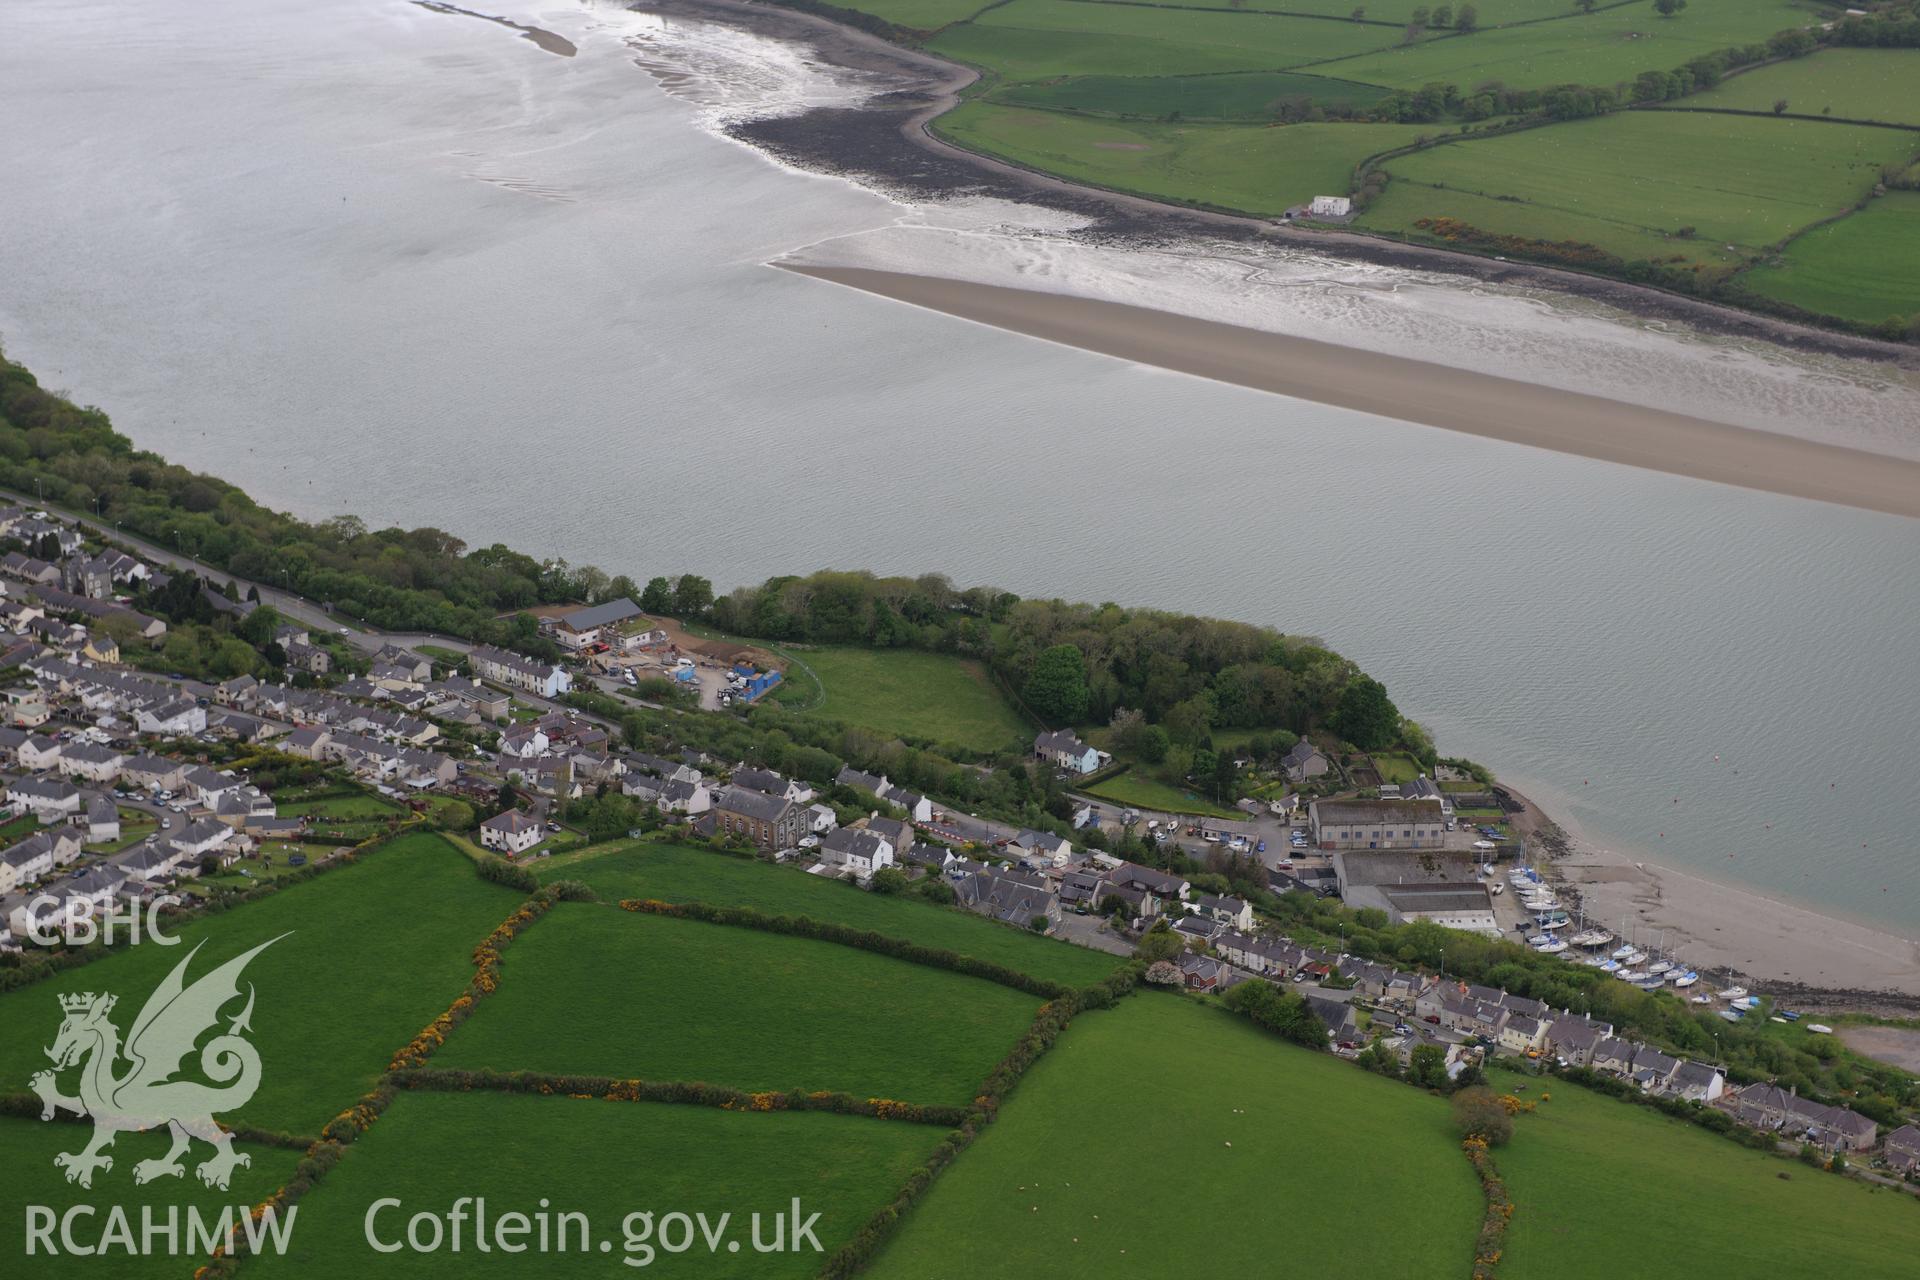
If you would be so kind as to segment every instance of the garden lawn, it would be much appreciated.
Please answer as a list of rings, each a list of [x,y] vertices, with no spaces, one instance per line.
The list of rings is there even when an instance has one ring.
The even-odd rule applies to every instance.
[[[428,1273],[515,1280],[530,1276],[595,1280],[618,1274],[714,1277],[808,1277],[892,1197],[945,1133],[931,1126],[818,1113],[743,1113],[703,1107],[480,1093],[404,1093],[302,1203],[293,1249],[286,1258],[260,1257],[245,1263],[249,1277],[417,1277]],[[370,1205],[385,1197],[399,1198],[405,1207],[377,1215],[374,1229],[383,1243],[397,1238],[410,1214],[425,1210],[442,1213],[464,1196],[485,1197],[489,1214],[538,1213],[540,1204],[588,1215],[594,1249],[537,1255],[474,1251],[436,1255],[437,1268],[412,1252],[376,1253],[366,1243],[364,1223]],[[622,1220],[635,1212],[731,1214],[729,1233],[742,1249],[647,1255],[627,1251]],[[771,1214],[786,1212],[797,1197],[804,1217],[819,1212],[814,1232],[823,1250],[758,1254],[752,1248],[751,1215],[763,1213],[763,1240],[772,1240]]]
[[[1535,1113],[1517,1116],[1514,1139],[1494,1154],[1516,1207],[1500,1267],[1501,1280],[1614,1280],[1621,1276],[1686,1276],[1694,1280],[1736,1280],[1751,1276],[1845,1276],[1855,1280],[1912,1276],[1920,1248],[1920,1208],[1905,1197],[1750,1150],[1674,1118],[1571,1085],[1536,1077],[1523,1097],[1551,1096]],[[1499,1073],[1494,1081],[1505,1088],[1524,1078]],[[1651,1194],[1654,1188],[1684,1189],[1684,1195]]]
[[[1310,98],[1314,103],[1368,106],[1385,96],[1386,91],[1376,86],[1291,72],[1245,72],[1208,75],[1157,77],[1085,76],[1035,83],[1013,84],[992,94],[993,99],[1007,104],[1160,121],[1174,113],[1191,121],[1272,121],[1276,102],[1291,98]]]
[[[1675,106],[1771,112],[1776,102],[1785,99],[1789,113],[1920,125],[1920,50],[1835,48],[1823,49],[1813,55],[1750,70],[1728,78],[1714,89],[1679,100]]]
[[[798,703],[809,712],[889,734],[957,746],[985,754],[1029,741],[1034,728],[1002,695],[981,663],[952,656],[904,649],[882,650],[848,647],[797,651],[795,656],[815,673],[825,694],[816,705],[814,684],[798,671],[790,684]]]
[[[1086,788],[1086,794],[1136,808],[1173,813],[1225,818],[1237,818],[1244,816],[1236,811],[1196,797],[1188,792],[1146,776],[1133,770]]]
[[[955,908],[939,906],[910,895],[891,896],[862,891],[844,882],[824,880],[795,869],[693,848],[645,842],[627,842],[585,850],[578,858],[560,857],[535,865],[542,880],[581,879],[608,901],[649,898],[669,902],[752,908],[774,915],[807,916],[955,952],[1079,988],[1104,980],[1120,962],[1119,957],[999,924]]]
[[[124,1207],[137,1234],[143,1206],[154,1206],[162,1222],[168,1206],[177,1206],[182,1216],[180,1249],[187,1247],[185,1215],[192,1206],[209,1225],[218,1223],[221,1208],[256,1204],[289,1179],[302,1154],[299,1150],[236,1142],[251,1162],[235,1171],[226,1192],[204,1186],[194,1170],[212,1154],[211,1146],[196,1141],[183,1159],[185,1175],[136,1185],[131,1171],[138,1161],[164,1156],[170,1145],[166,1130],[121,1134],[110,1149],[114,1167],[95,1174],[91,1190],[71,1185],[53,1162],[55,1154],[80,1151],[92,1135],[92,1125],[0,1116],[0,1202],[9,1207],[0,1230],[0,1251],[11,1261],[6,1274],[42,1280],[160,1277],[175,1280],[192,1273],[200,1259],[116,1252],[105,1257],[72,1255],[62,1248],[51,1254],[40,1248],[27,1260],[26,1205],[46,1206],[59,1214],[76,1205],[97,1206],[93,1216],[76,1218],[75,1235],[79,1241],[98,1243],[110,1204]]]
[[[318,822],[347,823],[370,820],[383,820],[402,815],[405,811],[399,807],[375,796],[363,794],[329,796],[278,806],[277,811],[281,817],[311,816]]]
[[[219,1118],[226,1123],[311,1135],[373,1085],[393,1054],[458,996],[473,974],[471,950],[524,899],[522,895],[480,879],[467,858],[437,836],[418,832],[365,854],[354,864],[332,869],[254,902],[179,926],[180,946],[146,943],[0,996],[0,1080],[17,1089],[47,1062],[42,1049],[53,1042],[62,1017],[57,997],[68,992],[112,992],[120,999],[113,1018],[124,1034],[149,994],[197,943],[206,943],[186,974],[188,982],[254,945],[287,933],[253,960],[242,976],[256,991],[251,1038],[262,1057],[262,1081],[251,1102]]]
[[[1752,291],[1814,311],[1872,324],[1895,316],[1920,316],[1920,192],[1895,190],[1871,201],[1865,209],[1808,231],[1790,243],[1780,264],[1756,267],[1741,279]]]
[[[1590,219],[1587,230],[1605,222],[1619,225],[1632,236],[1693,226],[1702,239],[1757,248],[1779,241],[1799,228],[1849,207],[1873,188],[1883,163],[1906,156],[1914,146],[1913,136],[1887,129],[1800,121],[1668,112],[1628,112],[1483,140],[1441,146],[1394,159],[1387,166],[1393,178],[1447,189],[1422,196],[1433,214],[1445,213],[1453,190],[1514,199],[1535,211],[1564,212]],[[1591,241],[1619,253],[1603,238]],[[1486,231],[1508,230],[1495,221]]]
[[[558,906],[503,953],[500,985],[434,1056],[431,1065],[717,1083],[750,1090],[837,1091],[923,1103],[964,1104],[1029,1025],[1041,999],[990,982],[826,942],[622,911],[603,904],[575,903]]]
[[[944,30],[927,47],[949,56],[986,67],[1010,79],[1038,79],[1070,74],[1171,75],[1224,71],[1275,70],[1352,55],[1394,44],[1402,37],[1399,29],[1250,12],[1218,12],[1140,5],[1086,3],[1075,0],[1014,0],[985,10],[976,21]]]
[[[1425,131],[1421,127],[1386,124],[1306,124],[1264,127],[1124,122],[975,101],[939,118],[936,129],[961,145],[1050,172],[1123,191],[1273,216],[1318,194],[1340,194],[1351,189],[1354,167],[1366,157],[1410,143]]]
[[[1292,1046],[1223,1011],[1170,995],[1146,991],[1107,1011],[1084,1014],[1027,1074],[975,1145],[946,1171],[905,1219],[871,1271],[877,1277],[1046,1275],[1050,1277],[1171,1276],[1192,1274],[1200,1257],[1208,1274],[1301,1277],[1368,1276],[1454,1280],[1469,1271],[1484,1200],[1461,1151],[1444,1101],[1331,1057]],[[1201,1212],[1174,1206],[1173,1184],[1204,1187]]]
[[[1702,54],[1760,42],[1780,30],[1810,26],[1815,14],[1783,0],[1690,0],[1682,14],[1670,19],[1655,14],[1650,0],[1600,10],[1591,14],[1396,47],[1315,67],[1317,73],[1413,91],[1431,83],[1454,84],[1464,92],[1496,80],[1511,89],[1544,88],[1567,84],[1611,86],[1650,70],[1671,70]]]
[[[1415,781],[1423,772],[1420,765],[1410,756],[1402,752],[1372,752],[1369,757],[1384,783],[1401,784]]]

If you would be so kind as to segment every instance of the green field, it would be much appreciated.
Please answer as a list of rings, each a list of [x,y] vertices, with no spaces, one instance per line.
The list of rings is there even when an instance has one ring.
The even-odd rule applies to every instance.
[[[1003,698],[983,665],[972,660],[915,650],[838,647],[797,651],[796,656],[820,679],[818,688],[799,671],[779,687],[780,700],[833,719],[887,733],[953,745],[980,752],[995,752],[1029,740],[1033,730],[1023,716]]]
[[[951,57],[987,67],[1010,79],[1036,79],[1070,74],[1171,75],[1225,71],[1276,70],[1358,54],[1399,40],[1399,30],[1361,24],[1279,16],[1254,12],[1216,12],[1136,5],[1084,3],[1079,0],[1016,0],[984,11],[976,21],[944,30],[928,47]]]
[[[1276,103],[1304,96],[1316,102],[1368,106],[1385,96],[1386,91],[1375,86],[1291,72],[1246,72],[1188,76],[1082,76],[1044,82],[1015,84],[993,93],[993,100],[1013,105],[1160,121],[1173,114],[1192,121],[1266,122],[1274,118]]]
[[[1650,0],[1532,25],[1490,30],[1371,53],[1315,67],[1315,73],[1412,90],[1431,83],[1451,83],[1466,91],[1494,82],[1516,89],[1575,84],[1610,86],[1650,70],[1670,70],[1699,55],[1762,41],[1780,30],[1811,25],[1813,12],[1782,0],[1690,0],[1683,13],[1669,20],[1654,13]]]
[[[1742,278],[1755,292],[1811,310],[1873,323],[1895,316],[1920,316],[1920,192],[1894,190],[1872,201],[1864,210],[1807,232],[1788,245],[1781,265],[1757,267]]]
[[[1242,5],[1229,6],[1226,0],[1162,0],[1179,7],[1220,8],[1230,7],[1248,10],[1321,15],[1348,20],[1356,7],[1363,8],[1363,20],[1382,28],[1381,43],[1397,42],[1404,25],[1417,9],[1437,7],[1419,0],[1377,0],[1357,5],[1351,0],[1248,0]],[[1528,21],[1575,14],[1576,10],[1570,0],[1486,0],[1475,5],[1481,28],[1519,21]],[[866,8],[864,1],[856,7]]]
[[[963,1104],[1031,1022],[1040,999],[987,981],[833,944],[717,925],[629,913],[599,903],[559,905],[504,952],[500,986],[435,1054],[434,1065],[666,1080],[698,1080],[752,1090],[837,1091],[926,1103]]]
[[[1785,99],[1789,113],[1920,125],[1920,51],[1832,48],[1808,57],[1762,67],[1727,78],[1714,89],[1683,99],[1680,106],[1770,112],[1778,101]]]
[[[795,869],[678,846],[633,842],[599,847],[575,859],[557,858],[536,868],[543,879],[577,879],[589,885],[604,899],[651,898],[662,901],[752,908],[772,914],[806,916],[946,949],[1073,986],[1087,986],[1108,977],[1118,962],[1116,957],[993,922],[958,909],[938,906],[916,898],[863,892],[843,882],[826,881]]]
[[[1132,770],[1086,789],[1088,795],[1145,810],[1226,818],[1236,818],[1243,816],[1236,811],[1197,797],[1190,793]]]
[[[971,102],[938,120],[939,132],[970,148],[1005,156],[1030,166],[1120,190],[1169,199],[1192,201],[1271,216],[1317,195],[1347,192],[1355,165],[1368,156],[1409,143],[1428,130],[1415,126],[1380,124],[1305,124],[1256,128],[1228,125],[1174,125],[1126,122]]]
[[[1907,1198],[1752,1151],[1678,1120],[1572,1086],[1535,1078],[1525,1096],[1552,1095],[1534,1114],[1517,1116],[1515,1136],[1496,1156],[1516,1208],[1499,1272],[1503,1280],[1613,1280],[1621,1276],[1671,1275],[1713,1280],[1765,1276],[1911,1277],[1920,1249],[1920,1207]]]
[[[468,860],[437,835],[411,834],[344,866],[239,908],[192,922],[177,931],[185,946],[158,946],[148,942],[0,997],[0,1079],[16,1089],[47,1062],[42,1049],[53,1042],[62,1017],[57,995],[78,991],[111,992],[120,998],[115,1020],[124,1033],[147,996],[197,942],[207,944],[188,971],[189,980],[256,944],[290,933],[256,957],[243,976],[258,992],[251,1023],[263,1063],[260,1087],[251,1101],[222,1120],[310,1135],[374,1084],[393,1054],[460,993],[472,975],[471,949],[523,900],[522,895],[479,879]]]
[[[80,1221],[75,1233],[83,1242],[98,1242],[108,1204],[123,1205],[137,1231],[143,1206],[152,1206],[163,1220],[168,1206],[198,1210],[205,1222],[217,1222],[221,1207],[257,1204],[288,1178],[302,1154],[297,1150],[236,1142],[251,1163],[236,1170],[226,1192],[204,1186],[193,1171],[211,1153],[211,1147],[198,1143],[182,1159],[185,1175],[136,1185],[131,1171],[138,1161],[163,1157],[170,1145],[165,1130],[120,1135],[112,1146],[113,1168],[96,1174],[90,1192],[70,1187],[53,1161],[55,1154],[81,1150],[92,1133],[92,1125],[0,1116],[0,1202],[8,1207],[0,1233],[0,1250],[9,1260],[7,1274],[43,1280],[94,1280],[99,1277],[181,1277],[191,1274],[197,1261],[189,1256],[133,1256],[118,1251],[106,1257],[72,1256],[62,1249],[52,1256],[39,1249],[28,1259],[25,1205],[44,1205],[59,1213],[73,1203],[98,1203],[101,1208],[90,1224]],[[180,1246],[185,1247],[184,1222]]]
[[[1026,1274],[1067,1277],[1218,1275],[1309,1277],[1461,1277],[1469,1270],[1484,1200],[1451,1128],[1446,1102],[1325,1055],[1288,1045],[1225,1013],[1169,996],[1145,993],[1110,1011],[1084,1014],[1022,1080],[995,1122],[915,1207],[872,1270],[880,1278]]]
[[[824,1255],[811,1251],[758,1254],[751,1247],[750,1215],[786,1210],[797,1196],[806,1214],[821,1213],[814,1234],[829,1254],[891,1198],[944,1132],[930,1126],[817,1113],[735,1113],[715,1108],[500,1094],[403,1093],[301,1206],[290,1255],[249,1259],[244,1270],[249,1277],[555,1277],[593,1280],[616,1275],[803,1277],[818,1274]],[[370,1207],[381,1198],[399,1198],[404,1208],[375,1217],[376,1237],[390,1243],[415,1211],[445,1213],[457,1198],[485,1197],[491,1217],[515,1210],[533,1215],[541,1204],[589,1215],[593,1251],[504,1254],[467,1248],[432,1255],[374,1252],[367,1243],[363,1224]],[[738,1254],[709,1255],[703,1242],[684,1254],[645,1254],[627,1251],[623,1220],[634,1212],[734,1214],[732,1236],[745,1242]]]
[[[1669,112],[1632,112],[1498,137],[1438,147],[1394,159],[1386,165],[1396,181],[1429,187],[1411,204],[1425,216],[1451,215],[1457,190],[1516,207],[1511,226],[1483,201],[1474,210],[1475,225],[1498,233],[1516,229],[1524,217],[1575,215],[1598,246],[1628,258],[1638,255],[1649,234],[1695,227],[1701,241],[1759,248],[1787,237],[1800,226],[1843,210],[1871,189],[1883,163],[1904,156],[1914,143],[1910,135],[1886,129],[1812,122]],[[1407,215],[1411,196],[1402,198],[1389,212],[1369,211],[1362,224],[1387,227]]]
[[[923,32],[936,30],[949,24],[966,21],[993,0],[860,0],[857,4],[845,6],[875,15],[902,27]]]

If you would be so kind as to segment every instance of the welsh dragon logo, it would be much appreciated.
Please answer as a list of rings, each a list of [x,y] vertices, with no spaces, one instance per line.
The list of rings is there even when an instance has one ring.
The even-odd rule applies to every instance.
[[[273,938],[186,985],[184,974],[200,948],[197,944],[150,996],[131,1025],[124,1046],[110,1016],[118,997],[90,992],[60,996],[64,1018],[54,1043],[46,1052],[55,1068],[35,1074],[29,1084],[43,1102],[42,1120],[51,1120],[61,1109],[93,1120],[93,1138],[82,1150],[53,1157],[69,1181],[90,1188],[95,1170],[112,1170],[112,1158],[106,1152],[121,1132],[143,1132],[165,1124],[173,1142],[165,1156],[138,1162],[132,1170],[136,1184],[185,1174],[182,1159],[195,1137],[211,1145],[215,1153],[195,1170],[205,1185],[226,1190],[234,1168],[250,1164],[250,1156],[232,1150],[232,1138],[212,1117],[245,1104],[258,1088],[261,1072],[258,1051],[242,1034],[249,1031],[255,993],[248,983],[244,1008],[198,1051],[199,1070],[213,1085],[177,1077],[202,1034],[218,1025],[221,1009],[240,995],[239,976],[250,960],[280,938]],[[56,1074],[78,1065],[80,1072],[76,1097],[59,1094]]]

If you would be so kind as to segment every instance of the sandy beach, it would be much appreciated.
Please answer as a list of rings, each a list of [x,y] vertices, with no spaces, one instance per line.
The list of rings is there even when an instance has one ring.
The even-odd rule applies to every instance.
[[[1703,975],[1697,991],[1710,993],[1728,986],[1730,973],[1750,989],[1774,995],[1805,1009],[1910,1016],[1920,1009],[1920,941],[1598,847],[1559,826],[1527,797],[1504,787],[1525,809],[1514,817],[1515,829],[1542,855],[1540,870],[1562,887],[1562,897],[1578,898],[1588,920],[1618,933],[1624,922],[1637,943],[1655,942]]]
[[[1920,517],[1920,462],[1729,424],[1427,362],[1107,301],[886,271],[794,265],[783,269],[1014,332],[1208,379],[1436,427],[1684,476],[1910,517]]]

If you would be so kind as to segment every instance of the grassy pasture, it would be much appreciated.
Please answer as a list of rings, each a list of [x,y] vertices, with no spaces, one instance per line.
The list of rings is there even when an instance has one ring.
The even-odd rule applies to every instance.
[[[472,974],[471,949],[521,901],[523,896],[480,879],[467,859],[434,834],[410,834],[365,856],[358,864],[333,870],[250,904],[192,922],[177,930],[183,946],[139,945],[0,997],[0,1078],[16,1089],[47,1062],[41,1050],[53,1041],[62,1017],[57,995],[77,991],[113,992],[120,998],[114,1017],[124,1034],[147,996],[199,941],[207,943],[188,971],[188,981],[258,943],[291,932],[255,958],[242,976],[257,992],[250,1037],[262,1054],[262,1080],[253,1100],[221,1120],[310,1135],[367,1090],[385,1069],[393,1051],[409,1040],[460,992]]]
[[[1395,178],[1447,190],[1423,195],[1417,206],[1428,215],[1445,214],[1456,190],[1588,219],[1591,225],[1615,223],[1630,233],[1619,247],[1602,237],[1590,241],[1631,258],[1645,235],[1696,226],[1700,240],[1759,248],[1787,237],[1800,227],[1846,208],[1873,187],[1882,164],[1907,153],[1912,139],[1900,132],[1864,126],[1667,112],[1630,112],[1488,139],[1448,145],[1394,159],[1386,166]],[[1499,220],[1484,229],[1510,230]]]
[[[182,1159],[185,1175],[136,1185],[132,1171],[137,1161],[164,1156],[170,1144],[165,1130],[120,1135],[112,1147],[113,1168],[95,1174],[91,1190],[69,1185],[53,1161],[55,1154],[80,1150],[92,1134],[92,1125],[0,1116],[0,1202],[9,1206],[0,1230],[0,1250],[12,1263],[7,1274],[43,1280],[88,1280],[107,1275],[119,1278],[167,1277],[171,1280],[190,1274],[201,1260],[189,1256],[131,1255],[118,1250],[104,1257],[74,1256],[61,1249],[51,1256],[39,1248],[28,1257],[25,1205],[44,1205],[59,1213],[78,1203],[99,1206],[91,1222],[79,1221],[74,1232],[81,1242],[95,1242],[104,1228],[107,1204],[123,1206],[137,1233],[143,1207],[151,1205],[162,1222],[169,1207],[177,1207],[182,1215],[180,1248],[186,1248],[185,1214],[191,1206],[207,1223],[217,1223],[221,1208],[256,1204],[289,1178],[301,1156],[300,1151],[238,1142],[234,1148],[247,1154],[251,1163],[235,1170],[227,1191],[208,1188],[195,1176],[194,1168],[208,1158],[212,1148],[197,1142]]]
[[[1248,10],[1320,15],[1348,20],[1356,8],[1363,9],[1363,21],[1399,28],[1407,23],[1416,9],[1439,7],[1418,0],[1313,0],[1246,0],[1244,8]],[[1482,29],[1505,23],[1531,21],[1575,14],[1577,10],[1570,0],[1469,0],[1476,10],[1479,24]],[[1161,0],[1165,3],[1186,7],[1227,7],[1227,0]],[[1383,31],[1385,42],[1397,41],[1399,30]]]
[[[439,1066],[708,1081],[752,1090],[835,1091],[929,1103],[963,1104],[1029,1024],[1041,1000],[996,984],[839,945],[697,922],[633,914],[600,904],[562,904],[503,953],[501,987],[452,1035],[433,1061]]]
[[[985,753],[1000,750],[1029,739],[1033,728],[1002,695],[981,663],[948,655],[903,649],[881,650],[833,646],[795,652],[818,677],[825,696],[814,705],[815,687],[800,671],[781,684],[782,701],[793,701],[822,716],[888,733],[952,744]]]
[[[1920,125],[1920,50],[1829,48],[1807,57],[1762,67],[1730,77],[1711,90],[1682,99],[1680,106],[1770,112],[1777,101],[1786,99],[1790,114],[1820,115],[1828,111],[1833,117]],[[1920,137],[1913,144],[1920,151]]]
[[[1896,316],[1920,315],[1920,192],[1892,191],[1871,201],[1864,210],[1806,232],[1787,247],[1781,265],[1756,267],[1743,278],[1755,292],[1815,311],[1872,323]]]
[[[635,842],[601,846],[574,859],[559,857],[536,867],[543,879],[579,879],[611,902],[628,897],[757,909],[771,914],[808,916],[960,953],[1034,975],[1079,987],[1104,979],[1116,966],[1117,958],[1054,939],[1043,938],[966,913],[908,897],[895,897],[865,892],[841,882],[828,882],[794,869],[677,846]]]
[[[431,1274],[514,1280],[531,1275],[589,1280],[620,1274],[714,1277],[807,1277],[818,1273],[824,1255],[811,1250],[762,1254],[751,1249],[751,1213],[768,1215],[762,1238],[772,1238],[771,1215],[799,1197],[805,1215],[820,1212],[814,1232],[826,1254],[840,1246],[891,1197],[944,1133],[930,1126],[817,1113],[737,1113],[714,1108],[482,1093],[404,1093],[303,1202],[289,1256],[248,1259],[245,1273],[265,1277],[353,1276],[405,1278]],[[375,1200],[396,1196],[404,1207],[378,1215],[374,1226],[383,1242],[398,1238],[409,1215],[423,1210],[444,1214],[457,1198],[485,1197],[492,1218],[507,1212],[574,1211],[589,1216],[592,1250],[538,1253],[477,1252],[470,1232],[460,1254],[377,1253],[365,1242],[364,1219]],[[733,1214],[728,1235],[742,1242],[740,1252],[709,1253],[703,1241],[687,1253],[643,1255],[627,1249],[623,1219],[631,1212]]]
[[[1145,993],[1110,1011],[1084,1014],[1022,1080],[994,1123],[917,1205],[872,1268],[876,1277],[1043,1274],[1066,1277],[1187,1275],[1202,1256],[1210,1273],[1270,1276],[1458,1277],[1469,1267],[1484,1200],[1456,1141],[1445,1102],[1330,1057],[1285,1044],[1231,1015],[1174,997]],[[1203,1211],[1149,1211],[1166,1193],[1170,1174],[1206,1187]],[[1144,1088],[1152,1101],[1116,1120],[1115,1105]],[[1314,1209],[1285,1207],[1307,1195]]]
[[[1273,105],[1283,99],[1305,96],[1320,104],[1344,103],[1363,107],[1379,100],[1386,92],[1374,86],[1291,72],[1248,72],[1198,76],[1143,77],[1087,76],[1047,82],[1013,84],[992,94],[995,100],[1013,105],[1076,111],[1099,115],[1159,120],[1177,111],[1186,120],[1207,121],[1267,122],[1273,118]]]
[[[1675,1119],[1572,1086],[1500,1075],[1501,1086],[1529,1082],[1527,1097],[1552,1094],[1534,1113],[1517,1117],[1515,1137],[1496,1157],[1516,1207],[1499,1273],[1507,1280],[1607,1280],[1622,1275],[1683,1275],[1700,1280],[1735,1280],[1740,1277],[1842,1275],[1861,1280],[1910,1276],[1920,1249],[1920,1210],[1907,1198],[1754,1152]]]
[[[950,24],[965,21],[987,5],[992,0],[857,0],[845,7],[872,14],[902,27],[917,31],[931,31]]]
[[[1275,215],[1318,194],[1347,192],[1354,167],[1365,157],[1411,141],[1425,131],[1422,127],[1379,124],[1306,124],[1257,128],[1227,125],[1153,124],[1104,120],[974,102],[940,118],[936,128],[962,145],[1011,158],[1032,167],[1116,189],[1162,198],[1193,201],[1264,215]]]
[[[1618,220],[1588,217],[1561,209],[1507,201],[1452,189],[1443,190],[1398,178],[1358,219],[1362,228],[1405,235],[1414,240],[1433,238],[1414,225],[1417,219],[1447,216],[1483,228],[1532,239],[1598,244],[1628,261],[1666,259],[1680,254],[1688,263],[1734,267],[1746,261],[1738,252],[1726,252],[1722,242],[1681,238]]]
[[[1544,88],[1562,84],[1611,85],[1650,70],[1670,70],[1701,54],[1762,41],[1779,30],[1810,25],[1813,13],[1781,0],[1691,0],[1677,18],[1660,18],[1647,1],[1531,25],[1490,30],[1374,52],[1315,67],[1317,73],[1412,90],[1430,83],[1453,83],[1465,91],[1495,80],[1511,88]]]
[[[945,30],[928,45],[937,52],[990,68],[1006,78],[1020,80],[1079,74],[1166,76],[1206,72],[1280,69],[1367,52],[1399,39],[1398,32],[1377,26],[1247,12],[1218,12],[1059,0],[1016,0],[986,11],[974,22]]]

